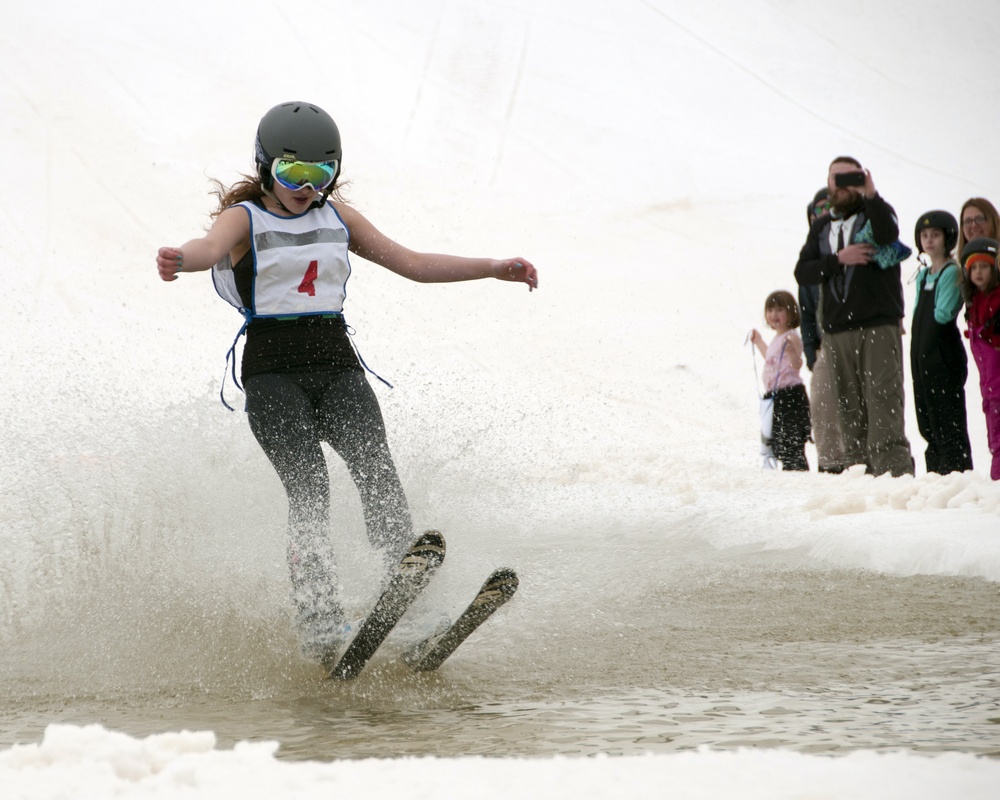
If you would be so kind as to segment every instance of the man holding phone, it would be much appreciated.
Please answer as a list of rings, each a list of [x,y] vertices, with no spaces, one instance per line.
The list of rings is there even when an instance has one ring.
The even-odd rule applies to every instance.
[[[900,231],[893,208],[876,191],[871,174],[853,157],[840,156],[831,163],[828,173],[830,212],[813,222],[794,272],[799,285],[822,285],[823,348],[827,348],[837,397],[847,465],[865,464],[870,474],[913,474],[914,464],[904,427],[903,353],[901,335],[904,304],[899,259],[891,256]]]

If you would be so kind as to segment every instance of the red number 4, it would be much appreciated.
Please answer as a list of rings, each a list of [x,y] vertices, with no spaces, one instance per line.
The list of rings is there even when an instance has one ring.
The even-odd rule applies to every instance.
[[[311,297],[315,297],[316,291],[314,283],[318,276],[318,261],[311,261],[298,288],[298,292],[306,294]]]

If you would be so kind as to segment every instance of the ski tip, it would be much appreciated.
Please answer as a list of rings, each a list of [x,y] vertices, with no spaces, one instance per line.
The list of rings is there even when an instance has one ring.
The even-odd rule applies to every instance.
[[[501,591],[511,596],[519,586],[519,579],[514,569],[507,567],[503,567],[495,570],[486,581],[484,588],[489,587]]]
[[[412,551],[416,549],[431,548],[438,548],[443,551],[446,546],[445,540],[443,534],[436,530],[430,529],[422,533],[414,542],[410,549]]]
[[[419,566],[419,569],[429,571],[434,569],[442,563],[445,557],[446,548],[444,538],[438,531],[430,530],[421,534],[409,549],[400,564],[400,569],[405,572]]]

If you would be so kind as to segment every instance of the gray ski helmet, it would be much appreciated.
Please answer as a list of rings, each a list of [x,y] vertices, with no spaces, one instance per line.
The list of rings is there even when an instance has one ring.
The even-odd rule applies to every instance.
[[[964,269],[968,260],[971,256],[978,254],[986,254],[991,255],[996,265],[998,253],[1000,253],[1000,243],[996,240],[986,237],[978,237],[969,241],[963,248],[961,255],[961,262]]]
[[[925,229],[935,228],[943,231],[945,242],[945,254],[950,255],[956,246],[958,238],[958,224],[956,218],[949,212],[942,210],[932,210],[920,216],[915,227],[915,241],[918,253],[924,253],[920,240],[920,232]]]
[[[319,107],[309,103],[297,101],[284,103],[270,109],[260,121],[255,142],[255,157],[261,179],[265,188],[270,189],[273,182],[271,169],[274,159],[287,157],[306,162],[337,161],[337,176],[341,169],[342,153],[340,133],[333,119]]]

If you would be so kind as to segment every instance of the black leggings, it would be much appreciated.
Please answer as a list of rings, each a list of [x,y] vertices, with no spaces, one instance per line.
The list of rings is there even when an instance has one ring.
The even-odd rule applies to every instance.
[[[809,438],[811,431],[809,401],[805,388],[801,383],[793,386],[780,389],[773,393],[774,401],[773,422],[771,446],[775,457],[781,464],[784,471],[808,471],[808,465],[805,454],[805,443]]]
[[[412,525],[408,506],[388,446],[384,423],[376,397],[360,369],[330,373],[312,373],[291,375],[270,373],[253,375],[245,380],[248,418],[251,430],[278,474],[288,497],[288,557],[295,601],[303,613],[339,613],[335,565],[330,539],[330,491],[329,474],[320,442],[327,442],[343,459],[360,495],[367,533],[372,545],[381,550],[389,566],[399,561],[412,539]]]

